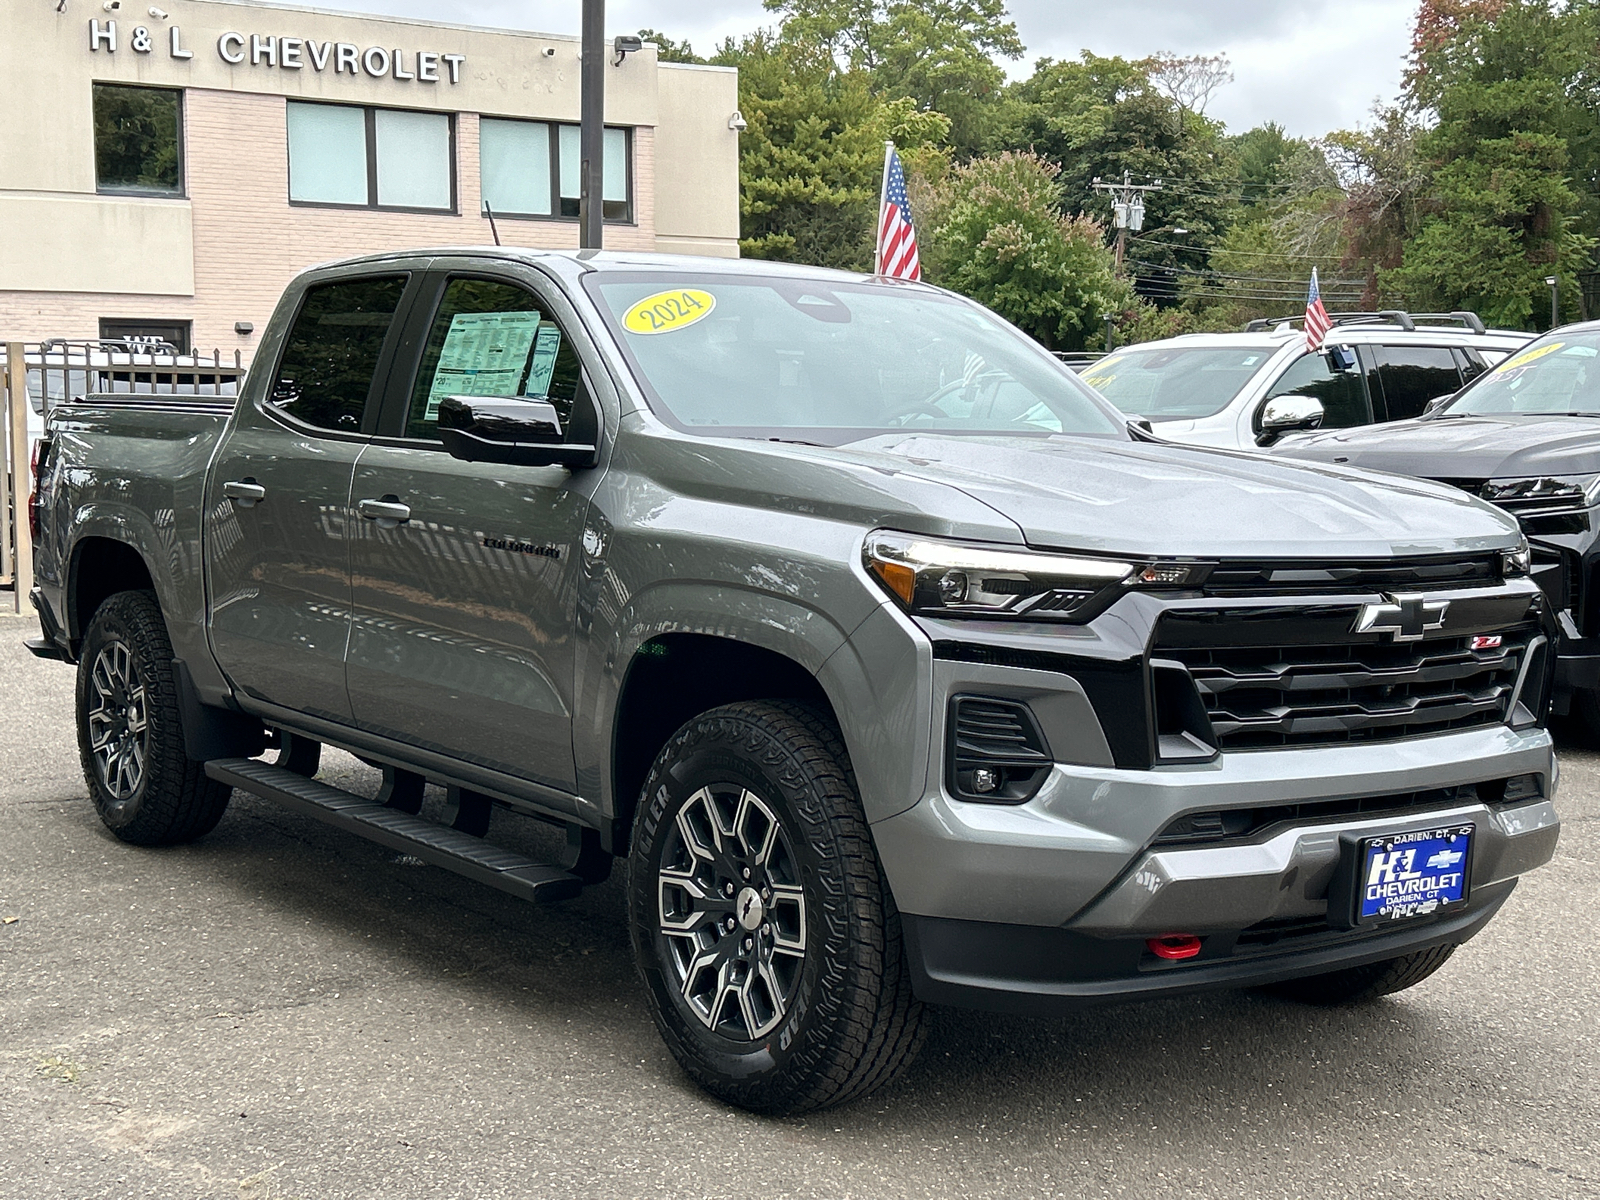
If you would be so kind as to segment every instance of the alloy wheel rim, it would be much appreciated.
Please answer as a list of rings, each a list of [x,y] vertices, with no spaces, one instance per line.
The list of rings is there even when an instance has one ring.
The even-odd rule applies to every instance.
[[[114,800],[124,804],[136,794],[144,778],[148,741],[147,693],[126,643],[114,640],[101,650],[91,670],[91,701],[88,721],[91,750],[101,784]]]
[[[748,788],[735,784],[714,784],[697,790],[680,809],[666,837],[658,877],[658,929],[665,960],[671,967],[681,1000],[707,1029],[734,1040],[753,1041],[767,1035],[783,1021],[798,992],[808,944],[804,897],[790,839],[770,805]]]

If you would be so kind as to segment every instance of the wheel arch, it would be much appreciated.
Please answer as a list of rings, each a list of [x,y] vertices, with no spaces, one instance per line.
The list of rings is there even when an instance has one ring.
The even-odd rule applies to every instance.
[[[726,704],[752,700],[793,700],[814,708],[837,725],[840,718],[830,697],[814,672],[786,653],[739,638],[698,632],[666,632],[643,641],[630,657],[616,701],[611,741],[612,852],[625,854],[639,795],[652,763],[672,734],[697,715]]]
[[[160,600],[155,578],[142,552],[128,541],[102,533],[91,533],[79,537],[73,545],[67,573],[67,588],[65,614],[68,635],[76,652],[97,610],[109,597],[122,591],[139,590],[156,591]]]

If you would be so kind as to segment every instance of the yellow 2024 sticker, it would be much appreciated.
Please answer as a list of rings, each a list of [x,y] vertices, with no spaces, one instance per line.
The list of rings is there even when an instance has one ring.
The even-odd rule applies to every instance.
[[[635,303],[623,316],[624,327],[630,332],[644,335],[681,330],[709,316],[716,304],[715,296],[699,289],[673,289],[648,296]]]
[[[1498,369],[1502,372],[1525,366],[1545,356],[1555,352],[1563,348],[1564,343],[1556,342],[1522,352],[1502,363]]]

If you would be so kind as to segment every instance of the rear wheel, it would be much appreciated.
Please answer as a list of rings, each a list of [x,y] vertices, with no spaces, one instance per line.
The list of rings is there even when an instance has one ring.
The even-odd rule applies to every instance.
[[[1323,1006],[1361,1004],[1409,988],[1425,980],[1443,966],[1458,948],[1454,943],[1391,959],[1333,972],[1286,981],[1270,986],[1264,990],[1291,1000]]]
[[[837,729],[806,707],[778,703],[741,703],[713,710],[688,723],[665,746],[646,781],[629,857],[629,909],[635,956],[658,1027],[678,1062],[706,1090],[731,1104],[771,1114],[797,1113],[850,1100],[888,1082],[910,1064],[923,1039],[922,1008],[912,994],[897,913],[882,875]]]
[[[122,592],[109,597],[96,612],[84,640],[78,671],[76,702],[80,757],[91,797],[103,822],[118,838],[134,844],[155,845],[189,841],[213,830],[226,809],[232,790],[206,777],[202,764],[187,758],[170,642],[157,601],[151,592]]]

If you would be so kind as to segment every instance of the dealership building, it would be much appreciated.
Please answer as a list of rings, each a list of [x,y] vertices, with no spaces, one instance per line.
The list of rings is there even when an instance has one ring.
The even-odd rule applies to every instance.
[[[220,0],[6,0],[0,10],[0,339],[159,337],[186,349],[251,352],[283,285],[301,268],[334,258],[394,248],[492,243],[547,248],[577,247],[580,43],[574,38]],[[733,69],[662,63],[647,43],[641,50],[607,56],[603,204],[606,248],[734,256],[738,246],[738,79]]]

